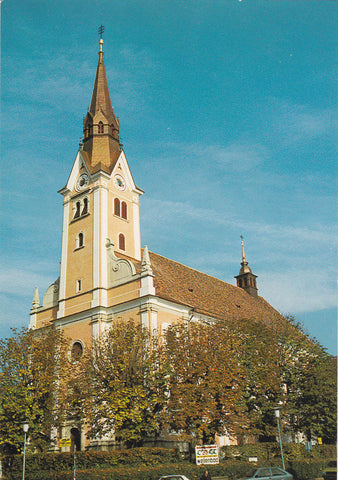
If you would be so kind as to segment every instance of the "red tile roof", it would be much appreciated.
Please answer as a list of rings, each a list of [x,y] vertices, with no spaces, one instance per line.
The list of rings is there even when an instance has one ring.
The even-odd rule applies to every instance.
[[[261,297],[255,298],[251,296],[242,289],[229,284],[216,278],[188,267],[184,265],[152,252],[149,252],[151,267],[154,273],[154,283],[156,296],[193,308],[195,312],[217,318],[230,320],[251,319],[260,320],[269,325],[285,321],[284,317]]]

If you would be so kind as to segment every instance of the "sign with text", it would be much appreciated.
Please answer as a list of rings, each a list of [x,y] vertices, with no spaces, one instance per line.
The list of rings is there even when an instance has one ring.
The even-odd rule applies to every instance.
[[[71,445],[71,439],[59,439],[59,447],[61,448],[66,447],[70,447]]]
[[[206,445],[202,446],[197,446],[195,447],[196,457],[196,463],[197,465],[218,464],[219,462],[218,450],[216,445]]]

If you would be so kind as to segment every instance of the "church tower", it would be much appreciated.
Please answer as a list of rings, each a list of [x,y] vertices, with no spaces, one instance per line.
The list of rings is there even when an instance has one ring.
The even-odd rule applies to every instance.
[[[134,183],[126,158],[119,140],[119,123],[112,108],[103,58],[103,41],[101,37],[98,63],[90,107],[83,123],[84,134],[83,143],[78,152],[67,185],[59,191],[64,196],[63,211],[63,226],[58,318],[75,313],[76,310],[83,311],[84,307],[107,306],[107,238],[115,251],[137,260],[141,259],[139,212],[139,196],[143,193]],[[81,302],[77,301],[79,292],[81,296]]]
[[[237,286],[243,289],[250,295],[254,297],[258,296],[257,292],[258,292],[256,281],[257,276],[252,273],[251,269],[248,265],[248,263],[246,259],[245,254],[243,239],[241,239],[242,253],[242,258],[241,267],[238,275],[235,277],[237,281]]]
[[[59,191],[63,196],[63,220],[60,277],[46,290],[41,307],[37,290],[35,293],[31,311],[31,328],[39,328],[52,322],[65,329],[71,338],[80,336],[80,324],[86,317],[88,321],[86,337],[90,343],[95,330],[93,318],[103,318],[107,313],[107,308],[118,302],[113,299],[111,291],[117,278],[122,279],[123,271],[135,274],[132,262],[141,262],[140,224],[139,217],[139,197],[144,193],[135,184],[119,138],[119,124],[112,107],[104,64],[103,39],[99,38],[99,56],[90,107],[83,122],[83,140],[78,151],[66,185]],[[123,265],[119,256],[125,258]]]

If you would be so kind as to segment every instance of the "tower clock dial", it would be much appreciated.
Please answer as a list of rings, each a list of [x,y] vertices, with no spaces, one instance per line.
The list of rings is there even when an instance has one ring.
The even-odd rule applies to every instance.
[[[116,187],[120,190],[125,190],[125,186],[126,186],[124,178],[120,174],[116,174],[114,178],[114,183]]]
[[[89,182],[89,177],[87,173],[84,173],[79,176],[79,177],[76,184],[76,189],[78,190],[82,190],[88,186]]]

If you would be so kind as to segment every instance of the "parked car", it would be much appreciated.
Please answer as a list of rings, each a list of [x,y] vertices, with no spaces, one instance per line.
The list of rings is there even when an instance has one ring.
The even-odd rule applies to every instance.
[[[186,476],[182,475],[170,475],[166,476],[161,476],[159,480],[189,480]]]
[[[323,472],[323,476],[324,480],[336,480],[337,478],[337,460],[330,460],[327,465],[324,469]]]
[[[258,468],[252,477],[247,480],[258,480],[262,479],[267,480],[292,480],[293,476],[289,473],[282,469],[278,467],[261,467],[263,468]]]

